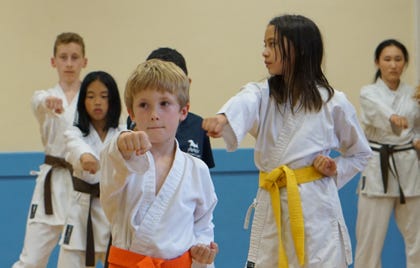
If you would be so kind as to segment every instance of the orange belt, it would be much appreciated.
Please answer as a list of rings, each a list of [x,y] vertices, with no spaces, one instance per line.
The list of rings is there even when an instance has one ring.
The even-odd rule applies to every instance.
[[[111,247],[109,252],[108,263],[109,263],[108,268],[191,268],[192,262],[192,258],[189,250],[182,255],[176,258],[168,260],[146,256],[130,251],[112,246]]]

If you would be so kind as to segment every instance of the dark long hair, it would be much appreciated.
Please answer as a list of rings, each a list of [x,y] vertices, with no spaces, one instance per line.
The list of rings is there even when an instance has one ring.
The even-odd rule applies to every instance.
[[[304,16],[298,15],[282,15],[272,19],[269,24],[275,26],[275,33],[281,54],[276,56],[282,57],[283,71],[283,75],[274,75],[269,78],[270,96],[275,99],[279,105],[289,103],[293,112],[302,108],[306,111],[319,111],[323,105],[323,101],[317,86],[324,87],[328,92],[328,101],[333,97],[334,91],[322,71],[321,67],[323,56],[323,43],[320,31],[314,22]],[[295,107],[298,102],[299,106]]]
[[[84,136],[87,136],[89,133],[90,117],[86,110],[85,101],[87,93],[87,90],[90,84],[95,81],[98,80],[103,83],[108,90],[108,111],[106,117],[106,123],[104,129],[105,131],[112,127],[117,128],[119,124],[119,121],[121,113],[121,102],[118,87],[113,77],[109,74],[103,71],[95,71],[86,75],[82,82],[79,95],[77,106],[77,114],[76,119],[74,125],[80,129]]]
[[[380,43],[375,50],[375,62],[379,62],[379,59],[382,52],[386,47],[391,46],[395,46],[400,49],[403,54],[406,66],[408,63],[409,59],[409,55],[407,50],[405,46],[400,42],[394,39],[388,39],[386,40],[385,40]],[[381,78],[381,72],[379,68],[378,68],[375,74],[374,81],[375,82],[380,76]]]

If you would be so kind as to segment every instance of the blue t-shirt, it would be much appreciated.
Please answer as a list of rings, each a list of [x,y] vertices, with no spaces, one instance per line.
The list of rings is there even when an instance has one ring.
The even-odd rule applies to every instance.
[[[214,161],[211,147],[210,140],[206,133],[202,127],[203,118],[193,113],[189,112],[185,120],[180,123],[176,134],[176,138],[182,151],[201,159],[206,163],[209,168],[213,168],[215,165]],[[133,123],[128,116],[127,121],[127,129],[133,129],[134,127]]]

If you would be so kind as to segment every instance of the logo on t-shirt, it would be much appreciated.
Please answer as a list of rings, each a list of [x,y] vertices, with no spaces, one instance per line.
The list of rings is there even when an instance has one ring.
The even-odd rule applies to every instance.
[[[199,157],[200,157],[200,150],[197,142],[196,144],[192,139],[189,139],[188,142],[189,145],[187,149],[187,153],[188,153],[194,156]]]

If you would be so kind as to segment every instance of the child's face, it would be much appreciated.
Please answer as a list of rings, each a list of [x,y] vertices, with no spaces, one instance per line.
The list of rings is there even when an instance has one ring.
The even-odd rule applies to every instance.
[[[88,86],[85,101],[85,105],[87,113],[88,113],[92,123],[99,122],[105,122],[108,111],[109,104],[108,103],[108,97],[109,95],[108,90],[104,84],[100,80],[95,80]]]
[[[264,49],[262,54],[264,58],[264,62],[268,71],[270,75],[279,75],[283,74],[282,58],[279,47],[277,37],[275,34],[275,27],[272,25],[268,25],[266,29],[264,40]]]
[[[82,48],[79,44],[73,43],[66,44],[61,44],[57,46],[57,51],[53,58],[51,58],[51,63],[54,68],[56,68],[59,76],[59,81],[69,84],[80,80],[80,76],[81,70],[87,65],[87,60],[84,56],[82,52]]]
[[[133,101],[133,106],[132,111],[128,111],[132,120],[136,123],[136,130],[145,131],[148,135],[152,144],[172,143],[174,141],[179,122],[185,119],[188,113],[188,106],[180,107],[177,97],[169,92],[160,92],[155,89],[147,89],[141,91],[134,96]]]
[[[393,46],[388,46],[384,48],[380,54],[379,58],[376,62],[376,66],[380,69],[381,73],[381,78],[386,82],[398,82],[404,70],[406,63],[404,55],[402,51],[398,47],[391,45]]]

